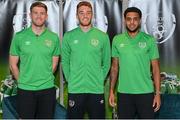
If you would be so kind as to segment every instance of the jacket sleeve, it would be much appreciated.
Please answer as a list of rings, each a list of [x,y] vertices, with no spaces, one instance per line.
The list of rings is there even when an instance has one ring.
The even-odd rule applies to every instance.
[[[71,53],[70,47],[68,43],[68,36],[65,32],[64,38],[63,36],[62,47],[62,57],[61,55],[62,59],[62,62],[61,62],[64,75],[65,75],[66,80],[67,82],[69,77],[70,71],[70,51]]]

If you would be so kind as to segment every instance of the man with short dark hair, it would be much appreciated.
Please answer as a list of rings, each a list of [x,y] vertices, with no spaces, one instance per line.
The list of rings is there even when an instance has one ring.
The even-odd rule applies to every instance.
[[[110,77],[110,85],[109,104],[114,107],[115,105],[115,98],[114,93],[115,85],[118,78],[117,98],[117,102],[118,118],[127,118],[131,119],[136,117],[141,118],[154,118],[154,112],[158,111],[160,107],[161,102],[160,97],[160,80],[159,59],[158,61],[159,55],[156,40],[151,36],[145,33],[140,31],[141,19],[142,13],[137,7],[131,7],[126,9],[124,13],[125,23],[127,31],[119,35],[117,35],[113,38],[112,49],[112,63]],[[151,80],[151,65],[152,67],[152,72],[153,80]],[[155,90],[154,87],[152,87],[155,86]]]
[[[107,34],[103,32],[92,26],[92,22],[93,12],[91,4],[88,2],[84,1],[77,4],[77,18],[79,21],[79,27],[76,28],[66,33],[65,33],[62,44],[62,65],[65,77],[68,83],[68,118],[82,119],[87,111],[89,118],[98,118],[105,119],[105,110],[104,87],[104,81],[109,70],[110,64],[110,47],[109,38]]]
[[[53,72],[56,70],[58,63],[60,52],[60,45],[58,35],[52,32],[45,27],[45,22],[48,16],[47,13],[47,7],[44,3],[36,2],[31,5],[30,10],[30,15],[32,22],[31,26],[28,28],[16,33],[12,41],[10,49],[10,59],[9,57],[10,67],[11,71],[18,83],[17,100],[17,110],[20,119],[28,119],[49,118],[49,119],[54,117],[55,106],[56,102],[56,91],[54,85],[54,78]],[[17,66],[20,61],[20,68]]]

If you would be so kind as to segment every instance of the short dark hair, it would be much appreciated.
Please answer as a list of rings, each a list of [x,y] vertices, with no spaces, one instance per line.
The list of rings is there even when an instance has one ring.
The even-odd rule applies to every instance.
[[[35,7],[43,7],[46,11],[47,13],[47,9],[48,10],[46,5],[44,3],[40,2],[35,2],[31,5],[30,10],[32,13],[32,9]]]
[[[92,11],[92,6],[90,2],[84,1],[81,2],[79,2],[77,6],[77,12],[78,14],[78,9],[82,6],[89,6],[87,7],[91,8]]]
[[[126,9],[124,13],[124,17],[126,17],[127,13],[130,12],[134,12],[138,13],[140,18],[142,17],[142,13],[141,10],[136,7],[130,7]]]

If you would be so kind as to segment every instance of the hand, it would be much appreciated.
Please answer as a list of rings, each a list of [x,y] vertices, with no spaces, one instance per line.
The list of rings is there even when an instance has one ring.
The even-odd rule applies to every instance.
[[[160,109],[161,103],[161,101],[160,94],[156,94],[154,97],[153,104],[154,112],[156,112]]]
[[[115,107],[116,105],[115,101],[115,97],[113,91],[111,91],[109,97],[109,103],[111,107]]]

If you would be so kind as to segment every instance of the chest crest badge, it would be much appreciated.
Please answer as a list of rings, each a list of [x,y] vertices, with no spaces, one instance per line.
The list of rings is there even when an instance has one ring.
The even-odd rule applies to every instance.
[[[45,40],[45,44],[47,47],[51,47],[52,45],[52,41],[50,40]]]
[[[142,49],[146,47],[147,46],[146,42],[139,42],[138,44],[139,48],[143,48]]]
[[[95,39],[91,39],[91,45],[96,46],[94,47],[98,46],[99,42],[99,40]]]

